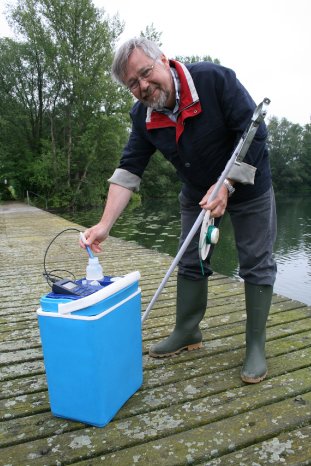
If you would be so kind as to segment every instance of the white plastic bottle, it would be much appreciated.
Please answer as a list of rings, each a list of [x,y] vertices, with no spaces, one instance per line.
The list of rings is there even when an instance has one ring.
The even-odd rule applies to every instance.
[[[86,273],[86,280],[89,282],[102,280],[104,278],[103,274],[103,270],[102,267],[99,262],[98,257],[89,257],[88,266],[87,264]]]

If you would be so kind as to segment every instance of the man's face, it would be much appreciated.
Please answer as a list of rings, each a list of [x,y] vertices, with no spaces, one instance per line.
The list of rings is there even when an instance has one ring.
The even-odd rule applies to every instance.
[[[168,61],[164,55],[156,61],[145,55],[141,49],[135,48],[131,54],[128,61],[127,71],[125,77],[125,83],[135,97],[139,100],[146,106],[157,110],[161,110],[165,107],[173,107],[175,102],[175,92],[174,85]]]

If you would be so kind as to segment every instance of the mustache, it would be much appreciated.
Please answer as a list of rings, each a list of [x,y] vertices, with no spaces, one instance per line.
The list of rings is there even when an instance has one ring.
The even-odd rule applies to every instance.
[[[155,85],[149,85],[145,90],[144,88],[144,93],[141,95],[141,99],[140,99],[145,106],[153,108],[155,110],[162,111],[165,106],[169,96],[169,93],[162,90],[159,86]],[[159,95],[156,97],[152,95],[156,89],[160,90],[159,91]]]
[[[143,96],[144,99],[148,99],[153,93],[156,88],[156,86],[149,85],[144,91]]]

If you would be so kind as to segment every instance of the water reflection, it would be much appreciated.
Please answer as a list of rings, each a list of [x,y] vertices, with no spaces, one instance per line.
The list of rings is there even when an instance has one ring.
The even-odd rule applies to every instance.
[[[278,265],[278,273],[275,288],[275,292],[311,305],[311,207],[310,198],[277,198],[278,228],[278,235],[275,250],[275,255]],[[131,205],[122,215],[112,229],[111,235],[130,241],[135,241],[144,246],[174,256],[176,256],[180,227],[178,200],[164,200],[150,200],[137,207]],[[238,277],[238,264],[232,228],[229,216],[225,215],[221,223],[220,232],[220,239],[213,256],[212,265],[215,271],[233,277]],[[85,226],[90,226],[97,222],[103,213],[100,209],[92,211],[78,213],[71,219]]]
[[[276,285],[276,291],[283,295],[288,296],[311,305],[311,207],[310,198],[290,198],[288,199],[277,199],[278,221],[278,234],[275,251],[275,255],[278,265],[278,275]]]

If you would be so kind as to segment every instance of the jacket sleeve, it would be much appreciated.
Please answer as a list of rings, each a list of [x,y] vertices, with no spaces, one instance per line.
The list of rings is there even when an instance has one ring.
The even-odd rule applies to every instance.
[[[147,138],[144,133],[145,121],[145,112],[135,104],[131,112],[132,124],[132,129],[128,141],[123,150],[119,166],[108,181],[112,183],[118,184],[134,191],[138,191],[142,175],[152,155],[156,149]]]
[[[152,155],[156,149],[144,135],[143,132],[138,129],[134,123],[133,123],[131,132],[127,143],[123,150],[122,156],[120,161],[119,168],[125,169],[138,176],[141,177]]]
[[[112,184],[118,184],[116,185],[122,186],[134,192],[138,192],[140,186],[141,178],[134,174],[124,169],[118,168],[117,168],[114,172],[112,176],[108,179],[108,182]]]

